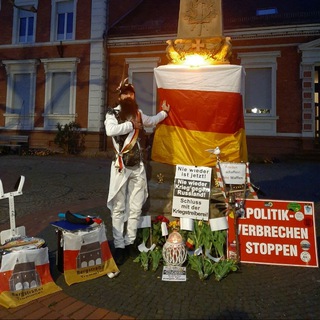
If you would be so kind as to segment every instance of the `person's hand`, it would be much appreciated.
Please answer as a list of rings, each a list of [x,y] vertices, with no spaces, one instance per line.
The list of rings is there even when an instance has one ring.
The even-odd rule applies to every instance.
[[[134,129],[142,129],[142,125],[141,121],[135,118],[131,118],[133,119],[131,121]]]
[[[161,107],[163,108],[161,109],[167,113],[169,113],[170,109],[170,105],[168,104],[167,104],[166,100],[164,100]]]

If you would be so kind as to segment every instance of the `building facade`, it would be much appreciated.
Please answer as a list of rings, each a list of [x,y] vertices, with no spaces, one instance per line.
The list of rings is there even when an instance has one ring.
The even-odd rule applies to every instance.
[[[275,157],[302,154],[318,154],[319,142],[319,79],[320,53],[320,3],[316,1],[305,3],[298,1],[271,1],[265,0],[240,2],[235,0],[222,0],[224,36],[231,38],[232,48],[231,64],[243,65],[246,73],[245,86],[243,98],[245,122],[249,156]],[[153,68],[169,63],[166,55],[167,41],[176,39],[179,13],[179,1],[145,1],[140,2],[137,8],[116,24],[110,28],[108,34],[109,79],[108,102],[114,102],[116,98],[114,91],[125,65],[127,74],[136,87],[139,104],[145,112],[151,114],[156,112],[157,100],[157,90],[153,76]]]
[[[135,86],[140,107],[146,114],[155,114],[157,110],[157,90],[153,73],[154,68],[169,63],[166,53],[167,40],[176,40],[180,0],[18,0],[12,1],[0,0],[0,134],[23,134],[29,136],[30,147],[53,148],[58,123],[65,124],[75,120],[86,134],[85,143],[87,151],[107,150],[113,146],[106,137],[103,124],[106,107],[116,105],[118,98],[116,89],[123,75],[128,76]],[[304,3],[298,0],[247,0],[243,3],[237,0],[222,0],[224,36],[230,36],[233,48],[230,63],[244,66],[246,74],[245,87],[243,98],[245,121],[249,156],[273,156],[317,153],[319,149],[319,123],[320,17],[320,3],[316,0],[310,0]]]
[[[2,0],[0,8],[0,28],[1,32],[0,53],[0,134],[20,133],[29,136],[30,147],[38,147],[47,148],[54,147],[54,138],[57,131],[57,123],[62,125],[72,122],[77,122],[86,133],[86,142],[90,148],[101,149],[100,140],[105,101],[105,85],[106,63],[104,45],[104,37],[107,26],[107,1],[101,0],[17,0],[13,1]]]

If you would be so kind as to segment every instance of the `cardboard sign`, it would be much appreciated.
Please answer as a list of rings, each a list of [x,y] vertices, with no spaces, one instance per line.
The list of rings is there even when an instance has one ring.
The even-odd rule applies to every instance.
[[[223,177],[225,184],[245,184],[246,180],[246,164],[244,163],[238,163],[220,162],[221,173]]]
[[[261,199],[247,199],[245,203],[245,216],[242,218],[238,218],[238,229],[240,249],[240,262],[281,265],[311,267],[318,267],[317,247],[316,238],[314,210],[314,202],[292,201],[269,200]],[[228,244],[228,258],[234,258],[236,254],[236,246],[233,213],[228,216],[229,225]]]
[[[162,277],[162,281],[186,281],[186,267],[178,266],[164,266],[163,268]]]
[[[188,218],[199,220],[208,220],[209,214],[210,191],[211,187],[211,173],[212,169],[207,167],[201,167],[177,165],[174,183],[172,214],[173,217]]]

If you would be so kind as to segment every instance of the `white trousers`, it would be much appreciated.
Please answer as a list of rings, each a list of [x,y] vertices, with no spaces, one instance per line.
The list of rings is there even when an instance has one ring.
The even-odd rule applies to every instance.
[[[115,248],[123,248],[128,245],[133,244],[136,238],[137,228],[141,214],[142,208],[146,198],[145,193],[147,180],[146,177],[145,169],[141,170],[140,166],[133,170],[127,169],[130,173],[126,181],[114,196],[112,201],[113,205],[111,216],[112,216],[112,228]],[[127,220],[126,229],[125,227],[125,223]]]

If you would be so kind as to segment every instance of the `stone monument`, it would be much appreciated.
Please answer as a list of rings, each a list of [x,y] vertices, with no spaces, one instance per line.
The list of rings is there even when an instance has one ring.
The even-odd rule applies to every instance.
[[[202,57],[205,64],[222,64],[229,63],[229,59],[231,55],[232,46],[230,41],[230,37],[223,37],[222,12],[221,0],[180,0],[180,5],[177,36],[177,39],[167,41],[167,56],[171,64],[184,64],[188,58],[193,55],[197,55]]]

